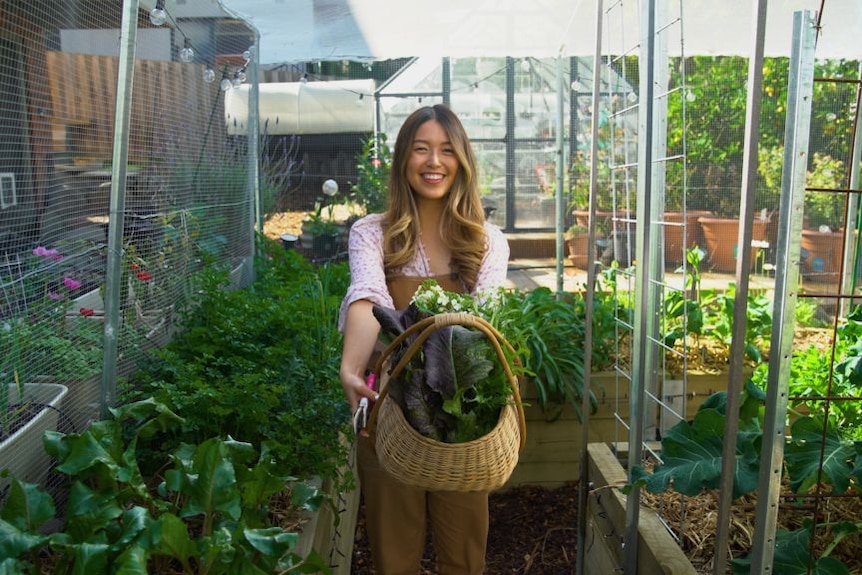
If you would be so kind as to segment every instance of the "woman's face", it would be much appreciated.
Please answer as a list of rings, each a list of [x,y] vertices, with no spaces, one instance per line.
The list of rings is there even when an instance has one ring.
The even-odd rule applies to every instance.
[[[420,126],[411,145],[410,154],[407,164],[407,180],[417,199],[436,200],[444,198],[455,181],[460,165],[457,157],[445,131],[439,122],[435,120],[429,120]]]

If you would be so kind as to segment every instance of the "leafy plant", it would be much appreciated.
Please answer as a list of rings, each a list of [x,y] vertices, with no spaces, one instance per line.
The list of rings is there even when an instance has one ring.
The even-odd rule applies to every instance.
[[[45,433],[45,448],[58,461],[57,470],[68,476],[71,486],[62,530],[46,535],[42,528],[55,514],[55,502],[37,486],[13,480],[11,491],[0,513],[0,571],[7,573],[42,573],[49,555],[54,574],[171,572],[214,575],[231,573],[314,572],[326,569],[324,561],[315,555],[303,560],[294,551],[299,536],[274,525],[269,514],[269,500],[294,479],[278,472],[265,445],[259,455],[251,445],[228,438],[211,438],[197,445],[183,444],[171,454],[163,477],[144,478],[135,455],[139,440],[154,437],[180,424],[182,419],[157,401],[145,400],[111,410],[112,418],[97,422],[82,434]],[[309,488],[296,488],[293,493],[296,507],[315,508],[321,498]]]
[[[363,207],[366,214],[382,212],[386,209],[388,198],[388,182],[391,169],[391,152],[387,142],[386,134],[382,132],[371,136],[364,142],[360,153],[357,159],[357,181],[351,188],[351,199],[357,204]]]
[[[417,302],[419,309],[427,313],[440,313],[446,311],[462,311],[475,314],[489,321],[513,347],[524,374],[535,384],[539,408],[552,420],[560,416],[564,406],[569,405],[580,415],[583,392],[583,375],[584,323],[586,319],[583,296],[571,294],[559,298],[546,287],[529,290],[515,290],[499,289],[475,298],[444,291],[437,286],[428,292],[432,296],[426,302],[419,291]],[[593,350],[596,368],[602,368],[610,355],[602,355],[609,340],[603,340],[600,332]],[[595,308],[595,317],[607,319],[601,312],[603,306],[600,302]],[[591,391],[589,400],[594,411],[597,406],[597,400]]]
[[[268,440],[272,442],[270,452],[286,472],[304,477],[313,474],[331,476],[346,456],[338,438],[350,419],[338,376],[341,336],[337,329],[337,315],[341,299],[347,288],[348,274],[345,264],[333,264],[316,268],[298,254],[281,249],[275,242],[262,237],[256,282],[244,290],[226,290],[227,271],[207,271],[201,275],[197,300],[180,314],[181,330],[167,346],[152,353],[129,381],[128,397],[154,397],[185,417],[177,432],[161,440],[173,446],[183,441],[198,443],[209,437],[230,434],[258,446]]]
[[[648,473],[640,464],[632,467],[632,485],[638,485],[655,494],[671,489],[691,497],[706,489],[716,489],[720,482],[727,402],[725,392],[719,392],[709,397],[699,408],[692,421],[683,421],[671,428],[662,440],[661,461]],[[791,489],[800,494],[807,493],[814,485],[831,486],[835,495],[859,489],[862,476],[862,464],[855,442],[838,426],[817,416],[800,416],[792,423],[785,449],[785,468]],[[754,492],[758,484],[762,445],[764,393],[752,379],[746,382],[740,404],[733,492],[734,499]],[[775,571],[783,573],[809,573],[808,569],[815,568],[820,572],[847,573],[846,567],[838,560],[827,557],[837,542],[833,542],[811,565],[807,545],[804,553],[791,548],[792,543],[810,539],[811,530],[809,526],[781,535],[784,545],[777,546],[774,562]],[[858,526],[838,526],[835,533],[840,538],[858,530]],[[750,563],[744,559],[733,560],[735,572],[741,572]]]
[[[460,443],[480,438],[490,432],[498,422],[501,409],[511,401],[513,389],[491,343],[481,331],[460,325],[442,327],[432,331],[422,344],[421,351],[412,356],[402,372],[389,381],[389,395],[401,408],[407,421],[420,433],[434,440],[449,443]],[[373,312],[381,326],[381,337],[394,339],[416,324],[453,304],[455,308],[460,308],[458,294],[449,294],[432,280],[422,283],[408,309],[400,311],[374,306]],[[408,343],[416,340],[417,334],[407,339],[391,356],[392,365],[397,365],[408,351]],[[507,358],[507,362],[513,362],[514,358]]]

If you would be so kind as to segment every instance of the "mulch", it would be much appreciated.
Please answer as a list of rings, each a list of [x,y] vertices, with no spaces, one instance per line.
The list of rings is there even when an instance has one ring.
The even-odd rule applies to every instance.
[[[577,483],[572,482],[557,488],[550,489],[538,486],[520,486],[492,493],[489,500],[490,522],[485,575],[517,574],[522,575],[558,575],[574,573],[577,542]],[[364,520],[364,508],[360,506],[353,553],[351,575],[372,575],[376,573],[372,565]],[[433,545],[429,538],[419,575],[432,575],[436,574]]]

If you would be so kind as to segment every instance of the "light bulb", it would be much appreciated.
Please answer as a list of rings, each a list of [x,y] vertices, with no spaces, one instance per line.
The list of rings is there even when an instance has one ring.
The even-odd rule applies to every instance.
[[[325,195],[330,197],[335,196],[338,192],[338,185],[336,181],[332,179],[327,179],[322,186],[322,190]]]
[[[188,38],[185,38],[184,43],[184,47],[180,51],[179,57],[181,61],[187,63],[191,62],[194,58],[195,53],[192,47],[191,42]]]
[[[689,89],[686,92],[686,100],[690,102],[692,102],[696,101],[697,97],[693,90]]]
[[[149,17],[151,22],[155,26],[160,26],[165,23],[167,18],[167,14],[164,8],[164,0],[157,0],[155,6],[150,13]]]
[[[232,86],[231,80],[230,79],[225,77],[221,80],[220,87],[221,91],[228,91]]]
[[[252,54],[250,50],[245,50],[242,55],[245,61],[248,62],[251,60]]]
[[[236,72],[236,77],[239,81],[241,83],[245,82],[247,80],[247,76],[245,68],[241,68]]]
[[[236,72],[233,77],[231,81],[232,86],[236,88],[240,87],[242,83],[242,81],[240,77],[239,72]]]
[[[212,67],[208,64],[205,69],[203,73],[203,79],[205,83],[210,84],[214,82],[216,74]]]

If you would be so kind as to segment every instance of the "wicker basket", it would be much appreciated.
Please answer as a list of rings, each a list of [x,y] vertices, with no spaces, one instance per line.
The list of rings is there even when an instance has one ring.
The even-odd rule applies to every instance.
[[[510,368],[501,346],[511,347],[501,334],[486,321],[473,315],[460,313],[447,313],[429,317],[413,325],[392,342],[381,355],[376,364],[377,381],[381,381],[382,367],[392,353],[407,337],[420,332],[391,372],[391,378],[397,377],[432,332],[445,326],[460,325],[481,330],[492,344],[513,391],[513,402],[502,410],[498,423],[488,434],[475,440],[462,443],[443,443],[423,436],[408,423],[398,405],[387,396],[386,386],[381,389],[380,397],[370,415],[369,424],[380,465],[391,475],[406,484],[434,491],[489,491],[499,488],[508,480],[518,461],[518,456],[525,443],[525,422],[518,381]]]

